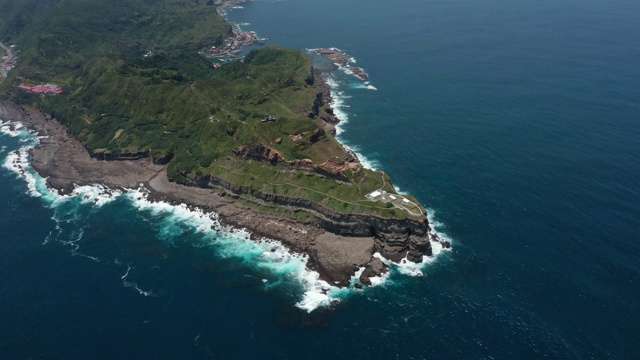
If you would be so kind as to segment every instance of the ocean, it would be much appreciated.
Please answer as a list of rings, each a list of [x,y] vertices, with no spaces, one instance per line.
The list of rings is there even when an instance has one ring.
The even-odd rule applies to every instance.
[[[335,289],[322,298],[314,273],[305,269],[305,260],[270,241],[255,243],[239,230],[212,231],[216,221],[195,210],[145,202],[143,188],[124,193],[89,186],[77,189],[75,196],[57,196],[29,167],[25,149],[37,142],[34,135],[3,123],[0,144],[0,359],[138,358],[173,359],[217,358],[518,359],[631,359],[640,357],[640,136],[640,5],[637,1],[553,0],[406,0],[394,2],[373,0],[263,0],[245,3],[229,12],[229,19],[267,39],[268,44],[302,49],[337,47],[349,53],[371,78],[366,83],[339,69],[330,79],[337,113],[343,118],[338,138],[359,154],[368,167],[385,169],[399,190],[413,195],[430,209],[430,220],[454,247],[417,268],[394,268],[380,285],[361,291]],[[341,301],[334,308],[325,307],[332,299]]]

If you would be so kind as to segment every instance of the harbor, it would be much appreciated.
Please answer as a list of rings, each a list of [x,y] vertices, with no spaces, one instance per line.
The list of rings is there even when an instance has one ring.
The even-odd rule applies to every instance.
[[[254,31],[243,31],[239,25],[231,22],[232,29],[231,33],[224,40],[224,44],[217,46],[212,46],[201,51],[200,54],[210,59],[216,59],[222,62],[231,61],[238,58],[239,55],[248,47],[254,45],[264,45],[264,40],[259,39]],[[238,4],[244,2],[244,0],[229,0],[231,1],[218,0],[215,5],[219,5],[217,9],[217,13],[227,20],[228,10],[234,8],[238,8]]]

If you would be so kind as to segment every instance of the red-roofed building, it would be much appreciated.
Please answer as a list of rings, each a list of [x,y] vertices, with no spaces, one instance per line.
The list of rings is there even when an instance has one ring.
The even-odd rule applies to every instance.
[[[39,85],[32,87],[31,87],[24,85],[20,85],[19,88],[23,90],[38,94],[47,94],[58,95],[64,92],[63,91],[63,90],[56,87],[58,86],[54,85],[48,84],[46,85]]]

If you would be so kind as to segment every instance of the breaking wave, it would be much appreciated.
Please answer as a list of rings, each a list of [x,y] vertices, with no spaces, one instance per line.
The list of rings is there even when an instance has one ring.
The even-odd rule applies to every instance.
[[[263,238],[256,241],[250,239],[250,233],[243,229],[238,229],[222,226],[216,213],[208,213],[184,204],[174,205],[164,202],[155,202],[148,200],[148,192],[143,186],[137,189],[117,190],[110,189],[102,185],[78,186],[69,194],[60,194],[56,191],[47,187],[46,180],[37,174],[29,164],[29,150],[37,145],[39,138],[25,130],[21,123],[2,123],[2,134],[25,139],[26,144],[8,154],[3,161],[3,167],[16,174],[26,182],[28,195],[42,199],[46,206],[53,210],[54,214],[52,218],[56,223],[56,230],[49,234],[44,243],[54,240],[71,247],[72,254],[86,257],[99,262],[98,258],[78,252],[83,234],[82,224],[75,224],[79,220],[73,214],[81,213],[80,207],[90,207],[98,209],[117,199],[124,199],[141,212],[155,218],[160,217],[160,230],[158,236],[162,241],[170,242],[184,233],[184,226],[202,236],[202,241],[205,245],[215,247],[217,254],[223,257],[238,258],[249,266],[253,266],[265,270],[274,276],[274,280],[264,280],[265,287],[270,288],[290,284],[297,285],[301,290],[302,295],[296,306],[309,312],[321,307],[340,301],[338,295],[343,293],[336,287],[320,279],[318,273],[307,268],[308,257],[292,252],[279,242],[274,240]],[[128,278],[133,267],[127,263],[127,270],[121,277],[124,286],[135,290],[143,296],[155,296],[154,290],[146,290]],[[64,224],[74,224],[73,230],[68,230]]]
[[[16,150],[8,151],[1,165],[25,181],[28,196],[40,198],[46,206],[52,210],[55,227],[44,240],[44,244],[54,241],[69,247],[72,255],[84,257],[96,262],[101,262],[100,258],[80,252],[85,227],[83,214],[95,212],[117,200],[126,202],[140,212],[144,217],[158,220],[159,229],[158,240],[170,243],[181,236],[187,231],[200,236],[200,241],[193,246],[204,246],[214,248],[216,254],[224,258],[238,259],[249,267],[266,271],[268,277],[262,280],[265,290],[276,290],[283,287],[296,287],[300,294],[295,306],[307,312],[323,307],[330,306],[364,290],[355,289],[364,268],[359,269],[352,277],[350,287],[338,288],[321,279],[318,273],[307,268],[308,256],[291,251],[278,241],[265,238],[252,240],[246,230],[223,226],[216,213],[209,213],[183,204],[175,205],[164,202],[155,202],[148,199],[148,190],[141,186],[137,189],[114,190],[102,185],[76,186],[69,194],[61,194],[47,186],[47,182],[31,166],[29,160],[29,150],[36,146],[41,138],[26,129],[19,123],[0,122],[0,135],[20,138],[21,146]],[[423,264],[395,264],[385,261],[390,267],[390,272],[380,277],[371,279],[373,286],[384,285],[391,273],[419,276],[424,265],[434,260],[436,256],[424,259]],[[131,273],[135,268],[131,263],[123,264],[117,259],[113,262],[127,268],[120,277],[124,286],[145,297],[161,296],[162,292],[130,280]],[[367,166],[373,165],[365,159]]]
[[[350,152],[359,159],[360,163],[367,169],[375,170],[379,168],[380,164],[376,160],[365,157],[359,150],[358,146],[349,144],[341,135],[344,133],[344,127],[350,120],[347,110],[350,106],[345,103],[350,97],[341,90],[341,84],[336,80],[334,76],[328,76],[325,81],[331,90],[331,106],[335,115],[340,121],[336,127],[336,139]]]
[[[352,83],[348,86],[352,89],[360,89],[375,90],[373,91],[379,90],[368,81],[367,82],[361,83]]]

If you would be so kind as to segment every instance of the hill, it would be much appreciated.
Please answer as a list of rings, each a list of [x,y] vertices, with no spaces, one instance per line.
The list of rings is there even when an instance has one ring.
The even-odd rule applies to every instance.
[[[156,163],[168,163],[168,178],[181,183],[205,186],[209,183],[223,184],[244,194],[248,203],[260,210],[265,199],[277,196],[307,200],[323,208],[342,213],[374,214],[386,217],[408,217],[410,213],[381,202],[368,201],[364,195],[378,189],[394,192],[387,175],[362,168],[334,138],[327,120],[335,121],[326,102],[327,92],[314,77],[312,64],[305,54],[298,51],[273,47],[253,51],[242,61],[231,62],[218,68],[197,53],[203,48],[221,44],[231,31],[230,25],[220,17],[211,1],[162,0],[153,2],[141,0],[111,1],[108,6],[97,0],[37,1],[14,2],[3,0],[1,5],[11,10],[4,13],[4,39],[15,40],[20,50],[18,65],[0,88],[0,97],[38,108],[60,120],[94,157],[105,159],[128,159],[151,156]],[[19,90],[18,84],[34,85],[51,82],[64,90],[63,95],[46,97]],[[311,215],[297,211],[293,216],[303,221]]]

